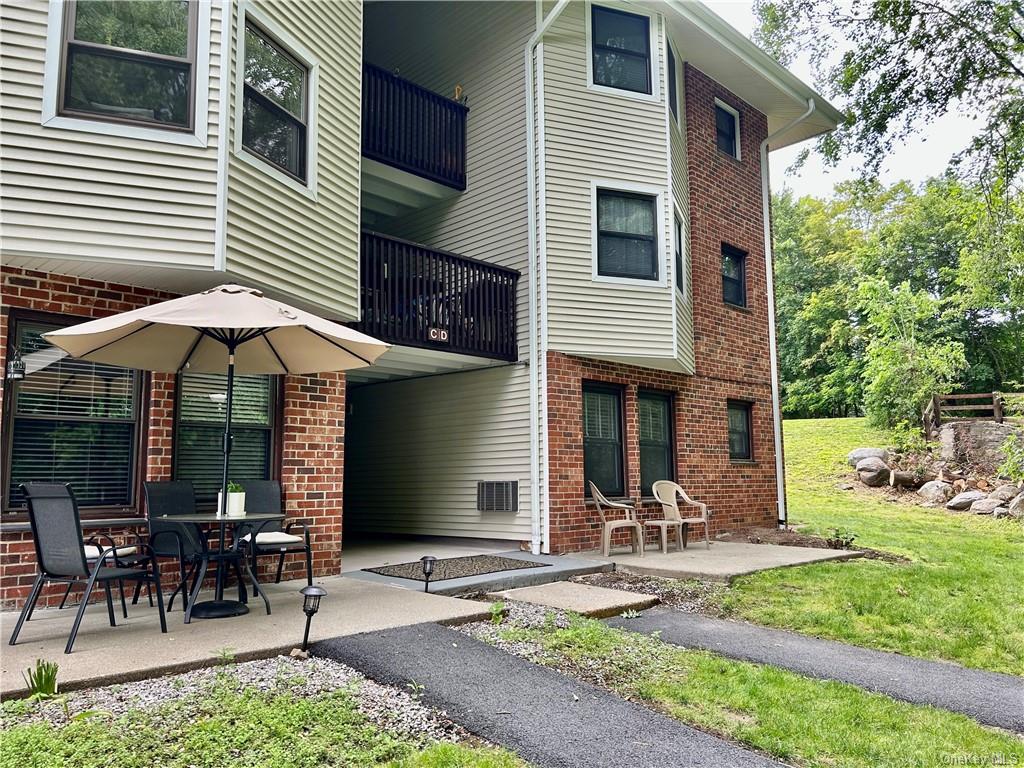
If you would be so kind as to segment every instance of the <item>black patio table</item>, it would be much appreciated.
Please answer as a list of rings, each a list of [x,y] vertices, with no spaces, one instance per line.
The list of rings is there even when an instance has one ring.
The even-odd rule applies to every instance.
[[[243,516],[225,516],[212,512],[158,516],[162,520],[177,523],[193,524],[199,531],[199,539],[202,545],[201,559],[195,585],[191,592],[185,614],[185,624],[190,623],[192,617],[201,618],[219,618],[243,615],[250,610],[242,600],[227,600],[223,597],[225,566],[232,564],[244,567],[255,593],[262,598],[266,606],[267,614],[271,613],[270,602],[260,585],[247,558],[234,545],[230,548],[211,550],[207,538],[202,532],[203,526],[217,526],[220,530],[219,543],[225,540],[224,529],[231,525],[237,534],[239,528],[247,524],[252,524],[250,533],[254,539],[257,532],[266,522],[284,520],[284,513],[248,513]],[[214,599],[196,603],[210,562],[216,563],[217,571]],[[244,595],[244,583],[240,582],[240,589]]]

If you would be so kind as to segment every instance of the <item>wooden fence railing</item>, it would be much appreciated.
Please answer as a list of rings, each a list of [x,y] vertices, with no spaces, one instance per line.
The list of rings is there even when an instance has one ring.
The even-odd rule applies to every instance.
[[[1002,423],[1005,418],[1005,403],[1004,394],[999,392],[986,392],[988,393],[933,395],[924,410],[922,417],[925,434],[929,438],[935,437],[944,420],[987,420]]]

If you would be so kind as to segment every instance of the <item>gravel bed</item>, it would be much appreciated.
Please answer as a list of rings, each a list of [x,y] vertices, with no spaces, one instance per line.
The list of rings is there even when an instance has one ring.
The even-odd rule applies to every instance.
[[[509,600],[503,601],[505,606],[505,617],[499,625],[491,621],[478,621],[452,626],[452,630],[474,637],[509,653],[539,663],[543,652],[539,644],[503,638],[502,633],[510,628],[538,629],[547,626],[565,628],[569,626],[571,618],[569,613],[537,604]]]
[[[514,570],[550,567],[550,564],[492,555],[475,555],[440,559],[435,561],[431,581],[434,582]],[[363,569],[365,571],[381,575],[423,582],[426,578],[420,561]]]
[[[200,669],[181,674],[67,693],[56,699],[38,703],[25,713],[5,714],[0,725],[7,727],[34,722],[47,722],[62,726],[81,711],[99,711],[117,717],[132,711],[155,709],[170,703],[200,699],[218,680],[226,676],[241,689],[286,693],[301,697],[317,697],[341,690],[352,695],[360,712],[375,725],[416,743],[439,742],[460,742],[474,739],[470,734],[447,718],[445,712],[426,707],[410,692],[378,684],[345,665],[328,659],[314,657],[307,659],[280,656],[275,658]]]
[[[572,577],[571,581],[579,583],[637,593],[653,595],[659,598],[663,604],[685,613],[698,613],[719,617],[723,614],[719,607],[721,599],[728,590],[728,585],[717,583],[694,580],[675,580],[651,576],[635,575],[617,571]]]

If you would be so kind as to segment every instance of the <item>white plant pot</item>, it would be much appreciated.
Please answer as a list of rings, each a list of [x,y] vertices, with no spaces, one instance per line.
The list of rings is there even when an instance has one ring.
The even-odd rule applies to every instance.
[[[241,517],[245,516],[245,492],[228,492],[228,501],[226,513],[228,517]],[[217,510],[219,515],[221,509],[222,497],[222,493],[218,492],[218,505]]]

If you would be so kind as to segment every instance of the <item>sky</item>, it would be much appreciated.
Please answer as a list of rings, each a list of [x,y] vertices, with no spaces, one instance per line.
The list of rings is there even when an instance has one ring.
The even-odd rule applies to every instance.
[[[948,114],[927,125],[923,125],[921,131],[895,150],[882,169],[881,180],[887,184],[904,179],[917,184],[932,176],[942,174],[953,154],[965,148],[973,132],[971,120],[957,114]],[[798,195],[828,196],[836,183],[857,177],[858,170],[854,161],[846,161],[835,168],[828,168],[814,152],[798,173],[790,173],[789,169],[803,148],[814,148],[814,141],[772,152],[770,158],[771,182],[774,192],[788,186]],[[752,3],[741,0],[720,1],[704,0],[709,7],[742,33],[750,37],[755,24]],[[811,85],[815,85],[808,60],[798,57],[790,69],[799,77]]]

